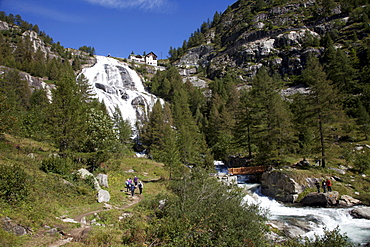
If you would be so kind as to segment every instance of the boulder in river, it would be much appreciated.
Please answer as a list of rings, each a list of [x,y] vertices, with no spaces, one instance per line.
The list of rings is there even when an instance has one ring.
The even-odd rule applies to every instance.
[[[356,208],[350,211],[350,213],[354,218],[358,218],[369,219],[370,221],[370,207],[358,207],[360,208]]]
[[[332,191],[334,192],[321,193],[313,192],[306,195],[301,201],[302,204],[306,206],[320,206],[322,207],[335,206],[339,197],[339,193],[336,191]]]

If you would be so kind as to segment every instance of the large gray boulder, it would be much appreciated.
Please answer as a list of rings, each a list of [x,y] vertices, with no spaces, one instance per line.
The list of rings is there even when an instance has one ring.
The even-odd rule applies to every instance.
[[[101,187],[102,186],[107,188],[109,187],[108,184],[108,175],[106,174],[98,174],[96,178],[98,181]]]
[[[358,218],[369,219],[370,221],[370,207],[358,207],[360,208],[356,208],[350,211],[350,213],[354,218]]]
[[[91,173],[87,170],[83,168],[82,168],[78,170],[78,173],[82,179],[86,179],[90,177],[93,179],[94,187],[94,189],[98,191],[102,189],[101,188],[98,181],[97,180],[92,173]]]
[[[109,202],[110,200],[110,193],[107,191],[102,189],[101,188],[98,192],[97,198],[98,196],[98,202],[100,203],[105,202]]]
[[[334,192],[321,193],[313,192],[308,194],[300,201],[303,205],[308,206],[317,206],[324,207],[333,206],[337,205],[337,201],[339,197],[339,193],[336,191],[332,191]]]
[[[279,201],[291,203],[296,201],[300,193],[304,191],[304,186],[297,183],[294,179],[283,173],[279,171],[269,171],[271,172],[266,172],[262,174],[261,181],[261,192],[265,195],[273,198]]]

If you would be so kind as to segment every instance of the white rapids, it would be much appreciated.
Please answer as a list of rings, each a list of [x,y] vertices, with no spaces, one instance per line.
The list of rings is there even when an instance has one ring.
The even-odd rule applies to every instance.
[[[244,198],[245,202],[249,204],[258,204],[263,209],[268,210],[268,220],[277,220],[282,221],[288,224],[293,222],[300,221],[305,223],[307,232],[301,236],[313,239],[315,235],[320,236],[324,235],[324,228],[331,231],[338,226],[341,234],[346,234],[353,243],[360,244],[364,244],[370,242],[370,220],[353,218],[349,212],[354,208],[331,208],[309,207],[294,207],[288,206],[260,194],[259,189],[255,189],[259,184],[239,184],[239,186],[250,188],[254,188],[253,192]]]

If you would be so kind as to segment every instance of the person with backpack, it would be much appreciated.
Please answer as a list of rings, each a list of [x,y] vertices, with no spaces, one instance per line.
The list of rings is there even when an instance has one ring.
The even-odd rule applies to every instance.
[[[331,189],[332,185],[331,180],[329,179],[327,179],[326,184],[328,192],[331,192],[332,191],[332,187]]]
[[[320,193],[320,185],[319,181],[316,181],[315,184],[317,189],[317,193]]]
[[[324,179],[322,182],[323,193],[326,193],[326,189],[327,187],[326,182]]]
[[[129,192],[130,188],[130,184],[131,184],[128,178],[125,183],[126,191],[127,192]]]
[[[130,188],[131,192],[131,196],[134,196],[134,193],[136,188],[134,184],[132,183],[131,182],[131,187]]]
[[[139,193],[142,194],[143,184],[140,180],[138,183]]]

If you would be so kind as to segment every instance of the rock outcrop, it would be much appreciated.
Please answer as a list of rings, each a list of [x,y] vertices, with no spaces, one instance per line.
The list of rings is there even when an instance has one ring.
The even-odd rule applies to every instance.
[[[303,205],[308,206],[317,206],[324,207],[335,206],[337,205],[337,201],[339,197],[339,193],[336,191],[332,191],[334,192],[321,193],[313,192],[308,194],[300,201]]]
[[[83,168],[78,170],[78,174],[82,177],[80,178],[86,179],[90,178],[93,179],[94,187],[98,192],[97,193],[97,201],[100,203],[105,202],[109,202],[110,200],[110,195],[109,191],[102,189],[101,190],[101,186],[108,187],[108,176],[104,174],[98,174],[98,176],[96,177],[86,169]]]
[[[98,181],[101,187],[102,186],[107,188],[109,187],[108,184],[108,175],[106,174],[98,174],[96,178]]]
[[[261,193],[265,195],[273,198],[279,201],[285,202],[289,203],[294,202],[297,200],[299,194],[304,191],[304,186],[297,183],[294,179],[290,177],[286,174],[275,170],[276,171],[271,171],[263,173],[261,179]]]
[[[0,225],[5,231],[10,232],[18,236],[20,236],[28,234],[30,231],[31,230],[14,222],[10,218],[6,217],[4,217],[0,219]]]
[[[342,195],[338,201],[338,206],[341,207],[351,207],[356,205],[360,205],[362,202],[359,200],[347,195]]]
[[[356,208],[352,210],[351,210],[350,214],[355,218],[369,219],[370,221],[370,207],[358,207],[360,208]]]

